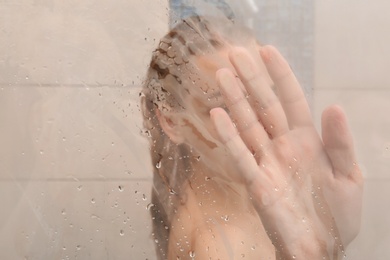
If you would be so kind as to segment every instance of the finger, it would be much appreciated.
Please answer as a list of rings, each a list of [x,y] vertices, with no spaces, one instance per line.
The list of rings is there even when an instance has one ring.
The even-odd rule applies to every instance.
[[[219,85],[227,107],[235,123],[240,134],[248,148],[255,153],[258,153],[264,147],[265,143],[269,141],[268,135],[261,123],[259,122],[257,117],[240,88],[236,78],[230,70],[226,69],[217,70],[217,81]]]
[[[356,172],[357,167],[352,136],[348,127],[346,117],[343,111],[340,107],[336,106],[332,106],[323,111],[322,117],[322,136],[325,149],[329,157],[333,167],[335,177],[340,176],[348,176]]]
[[[258,174],[259,169],[255,159],[241,138],[234,126],[229,116],[226,111],[221,108],[213,108],[210,112],[211,119],[217,132],[221,142],[225,144],[236,166],[242,177],[246,183],[251,183]]]
[[[285,114],[278,98],[270,86],[268,79],[266,76],[267,71],[262,71],[255,63],[249,55],[249,54],[244,48],[237,48],[230,53],[229,57],[246,89],[249,95],[249,100],[266,130],[272,137],[277,137],[285,133],[289,130]]]
[[[309,107],[306,100],[304,93],[300,85],[286,60],[282,56],[274,46],[265,46],[260,49],[260,54],[275,85],[277,92],[279,98],[286,115],[290,129],[302,126],[312,125],[312,121]]]

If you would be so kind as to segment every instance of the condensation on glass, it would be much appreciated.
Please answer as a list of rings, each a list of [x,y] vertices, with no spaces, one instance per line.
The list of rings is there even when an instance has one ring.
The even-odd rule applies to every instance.
[[[7,249],[0,252],[2,259],[164,259],[169,255],[175,259],[199,259],[199,251],[192,247],[189,234],[205,238],[205,248],[221,247],[228,251],[228,255],[250,260],[258,256],[273,257],[273,247],[266,236],[257,214],[245,192],[234,177],[201,175],[192,179],[194,172],[202,172],[198,165],[213,166],[216,153],[222,161],[225,155],[215,142],[215,133],[207,120],[211,109],[217,107],[227,109],[215,79],[215,71],[219,68],[232,66],[225,51],[237,46],[245,47],[259,65],[258,44],[274,44],[289,61],[302,86],[310,103],[312,94],[314,54],[314,2],[306,0],[276,2],[270,0],[136,1],[25,1],[18,3],[5,0],[0,5],[0,194],[3,207],[0,216],[0,243]],[[192,131],[199,142],[193,146],[181,145],[180,136],[170,136],[159,126],[163,120],[156,110],[168,116],[165,121],[169,130],[176,121],[168,115],[180,115],[188,131]],[[226,208],[214,196],[225,194],[230,204]],[[189,187],[200,194],[202,201],[190,196],[184,191]],[[240,238],[234,249],[229,243],[230,236]],[[203,155],[201,149],[215,150],[210,157]],[[209,228],[192,225],[201,222]],[[210,18],[188,18],[192,16],[206,16]],[[179,24],[180,28],[165,34]],[[277,193],[279,187],[271,187]]]
[[[148,209],[150,202],[150,185],[152,174],[147,144],[140,114],[139,96],[141,83],[146,71],[152,51],[168,27],[168,5],[166,1],[5,1],[0,3],[0,184],[1,208],[0,221],[0,243],[2,247],[0,258],[5,259],[155,259],[151,235],[151,222]]]

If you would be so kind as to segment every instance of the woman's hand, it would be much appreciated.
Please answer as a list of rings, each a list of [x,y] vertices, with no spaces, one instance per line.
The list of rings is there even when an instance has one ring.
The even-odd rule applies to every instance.
[[[261,69],[244,49],[236,48],[231,52],[229,57],[238,75],[237,79],[229,69],[222,69],[217,72],[217,79],[230,114],[221,108],[215,108],[210,112],[212,120],[220,138],[234,161],[246,185],[254,205],[273,244],[282,259],[335,259],[343,254],[343,248],[351,242],[359,231],[360,224],[363,183],[361,172],[356,162],[352,138],[348,128],[345,116],[339,107],[333,106],[323,112],[322,121],[322,140],[318,134],[313,124],[309,107],[302,90],[288,64],[277,50],[272,45],[260,48],[260,55],[268,71]],[[273,80],[274,86],[270,85],[269,77]]]

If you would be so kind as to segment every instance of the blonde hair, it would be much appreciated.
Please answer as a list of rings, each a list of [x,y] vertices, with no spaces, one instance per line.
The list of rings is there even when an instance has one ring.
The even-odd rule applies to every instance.
[[[196,158],[192,158],[191,147],[185,144],[178,145],[172,142],[162,129],[155,112],[157,108],[163,113],[169,111],[184,111],[186,107],[183,96],[190,94],[189,88],[198,78],[196,65],[191,61],[190,57],[211,54],[224,47],[228,42],[232,43],[235,39],[228,39],[234,30],[234,35],[242,40],[242,35],[249,36],[249,33],[241,28],[238,30],[230,20],[224,19],[218,19],[195,16],[183,20],[160,40],[158,48],[153,52],[150,64],[143,87],[141,100],[145,131],[149,137],[152,162],[154,166],[151,213],[153,224],[153,236],[155,240],[158,259],[166,259],[171,220],[176,211],[178,203],[185,203],[182,191],[183,184],[192,174],[191,162]],[[238,37],[237,33],[243,34]]]

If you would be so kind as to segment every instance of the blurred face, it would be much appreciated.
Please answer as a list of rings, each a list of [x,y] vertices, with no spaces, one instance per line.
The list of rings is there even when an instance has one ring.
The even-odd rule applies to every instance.
[[[222,68],[229,68],[234,74],[238,75],[229,60],[229,53],[232,47],[226,47],[217,51],[213,55],[192,56],[189,61],[194,65],[190,72],[186,72],[182,71],[181,78],[183,78],[183,85],[179,86],[181,90],[182,104],[185,109],[181,112],[172,112],[170,116],[175,125],[179,126],[179,131],[183,138],[184,142],[193,148],[201,158],[202,162],[214,170],[219,172],[234,168],[234,165],[230,165],[230,160],[227,155],[225,147],[218,139],[217,133],[211,121],[209,112],[212,108],[219,107],[226,108],[225,103],[216,80],[216,72]],[[252,53],[257,62],[260,58],[257,51],[257,45],[254,41],[252,45],[248,45],[247,49]],[[245,92],[243,85],[242,90]]]
[[[172,115],[180,126],[181,133],[184,137],[184,142],[194,148],[201,158],[202,162],[217,171],[221,171],[221,165],[226,166],[228,161],[223,145],[218,140],[217,134],[210,119],[209,113],[212,108],[219,107],[225,108],[224,101],[219,89],[216,79],[216,72],[221,68],[230,68],[235,74],[235,71],[228,58],[229,49],[222,49],[212,55],[192,57],[192,61],[195,66],[196,71],[192,74],[197,76],[195,82],[190,81],[192,85],[186,88],[188,90],[184,98],[183,102],[185,106],[185,111],[176,113]]]
[[[210,109],[217,107],[225,107],[224,101],[219,89],[215,76],[218,69],[223,68],[229,68],[234,72],[234,67],[230,64],[228,56],[228,50],[224,49],[211,55],[205,56],[193,57],[193,61],[196,66],[198,79],[189,89],[188,93],[185,97],[186,108],[183,116],[184,124],[190,131],[183,129],[186,136],[186,140],[188,144],[194,147],[198,147],[200,142],[205,143],[209,150],[214,148],[214,147],[219,145],[217,136],[210,119]]]

